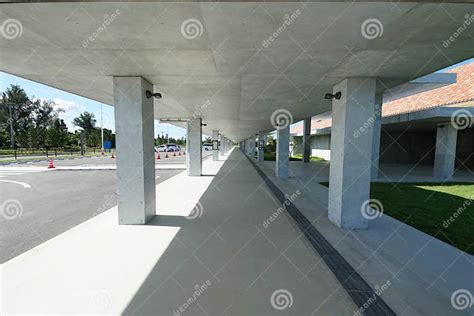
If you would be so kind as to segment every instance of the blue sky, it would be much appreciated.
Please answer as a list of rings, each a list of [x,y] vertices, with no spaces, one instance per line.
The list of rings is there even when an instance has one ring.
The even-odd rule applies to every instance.
[[[16,84],[22,87],[30,97],[33,96],[37,98],[48,100],[52,100],[61,108],[66,111],[59,115],[65,120],[69,130],[73,131],[77,129],[72,123],[73,119],[83,112],[86,111],[94,113],[99,127],[101,122],[101,103],[57,89],[25,79],[12,75],[0,72],[0,91],[3,91],[12,84]],[[185,129],[168,124],[161,124],[155,121],[155,135],[168,133],[170,137],[180,138],[185,136]],[[114,107],[103,104],[103,123],[104,127],[115,131],[114,124]],[[442,72],[454,67],[464,64],[474,62],[473,58],[438,71]]]

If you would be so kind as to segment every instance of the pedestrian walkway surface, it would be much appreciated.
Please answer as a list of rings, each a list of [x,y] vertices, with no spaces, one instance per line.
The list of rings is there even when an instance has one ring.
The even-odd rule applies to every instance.
[[[352,315],[358,308],[288,215],[280,210],[282,206],[268,189],[247,158],[238,149],[216,162],[207,159],[203,164],[204,175],[200,177],[188,177],[184,172],[157,185],[157,216],[147,225],[117,226],[117,209],[113,208],[9,261],[2,266],[2,314],[25,313],[63,314],[67,313],[177,315]]]
[[[372,180],[372,182],[440,182],[448,182],[444,179],[433,177],[433,167],[425,165],[403,164],[385,164],[380,164],[380,169],[378,177]],[[304,178],[310,176],[312,181],[317,182],[329,182],[329,176],[330,162],[319,162],[303,163],[300,161],[289,161],[289,167],[293,177]],[[474,174],[469,170],[462,168],[457,168],[450,182],[474,182]],[[269,169],[274,169],[275,161],[264,161],[264,166]]]
[[[327,216],[328,188],[319,183],[327,180],[324,173],[328,168],[328,164],[315,163],[292,162],[289,169],[290,177],[284,180],[275,177],[275,162],[266,161],[257,165],[284,194],[292,195],[296,191],[302,192],[292,202],[316,228],[364,279],[370,285],[380,293],[384,301],[399,315],[472,315],[474,304],[469,308],[459,302],[460,297],[466,297],[472,304],[472,293],[474,293],[474,257],[391,217],[381,213],[369,220],[369,230],[349,230],[339,229],[329,221]],[[382,291],[383,285],[390,285]],[[412,174],[413,180],[418,176]]]

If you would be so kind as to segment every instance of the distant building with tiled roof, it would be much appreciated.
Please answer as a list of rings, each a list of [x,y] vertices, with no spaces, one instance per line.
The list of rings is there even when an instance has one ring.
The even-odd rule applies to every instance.
[[[474,170],[474,61],[451,69],[445,72],[456,74],[454,83],[448,83],[440,87],[436,87],[426,91],[411,94],[403,92],[399,95],[391,94],[390,90],[385,92],[381,118],[378,125],[381,132],[374,135],[374,139],[380,140],[379,149],[379,158],[381,163],[434,164],[437,139],[449,128],[452,132],[452,147],[455,152],[455,162],[456,168],[466,168]],[[311,118],[310,154],[330,161],[331,131],[332,120],[330,111]],[[291,133],[294,137],[295,152],[302,152],[303,123],[299,122],[291,127]],[[465,125],[460,128],[456,126],[456,131],[452,131],[454,122],[458,119]]]
[[[474,106],[474,62],[466,64],[447,70],[448,73],[455,73],[457,76],[456,82],[445,86],[383,103],[382,112],[382,117],[386,117],[396,115],[410,113],[442,106]],[[332,126],[332,121],[330,112],[313,117],[311,125],[312,133],[316,134],[318,130],[325,129]],[[302,135],[303,128],[302,124],[297,124],[291,128],[291,133],[298,136]]]

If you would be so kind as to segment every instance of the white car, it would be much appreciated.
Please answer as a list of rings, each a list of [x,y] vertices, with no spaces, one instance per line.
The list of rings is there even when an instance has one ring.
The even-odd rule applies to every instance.
[[[204,143],[202,147],[204,151],[212,151],[213,147],[212,149],[212,144],[206,144],[208,143],[205,144]]]
[[[181,150],[179,146],[175,144],[164,144],[157,147],[156,146],[155,151],[158,152],[178,152]]]

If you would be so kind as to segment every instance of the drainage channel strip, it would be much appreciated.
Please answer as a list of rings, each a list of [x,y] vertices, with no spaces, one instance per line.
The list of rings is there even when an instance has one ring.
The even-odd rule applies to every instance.
[[[280,202],[286,206],[286,210],[295,221],[302,232],[336,277],[342,286],[350,296],[355,304],[359,307],[360,314],[371,316],[374,315],[396,315],[396,313],[385,303],[381,297],[377,295],[367,283],[359,274],[326,239],[311,223],[291,201],[287,200],[284,194],[258,166],[251,158],[244,154],[249,160],[257,172],[265,182],[268,187]]]

